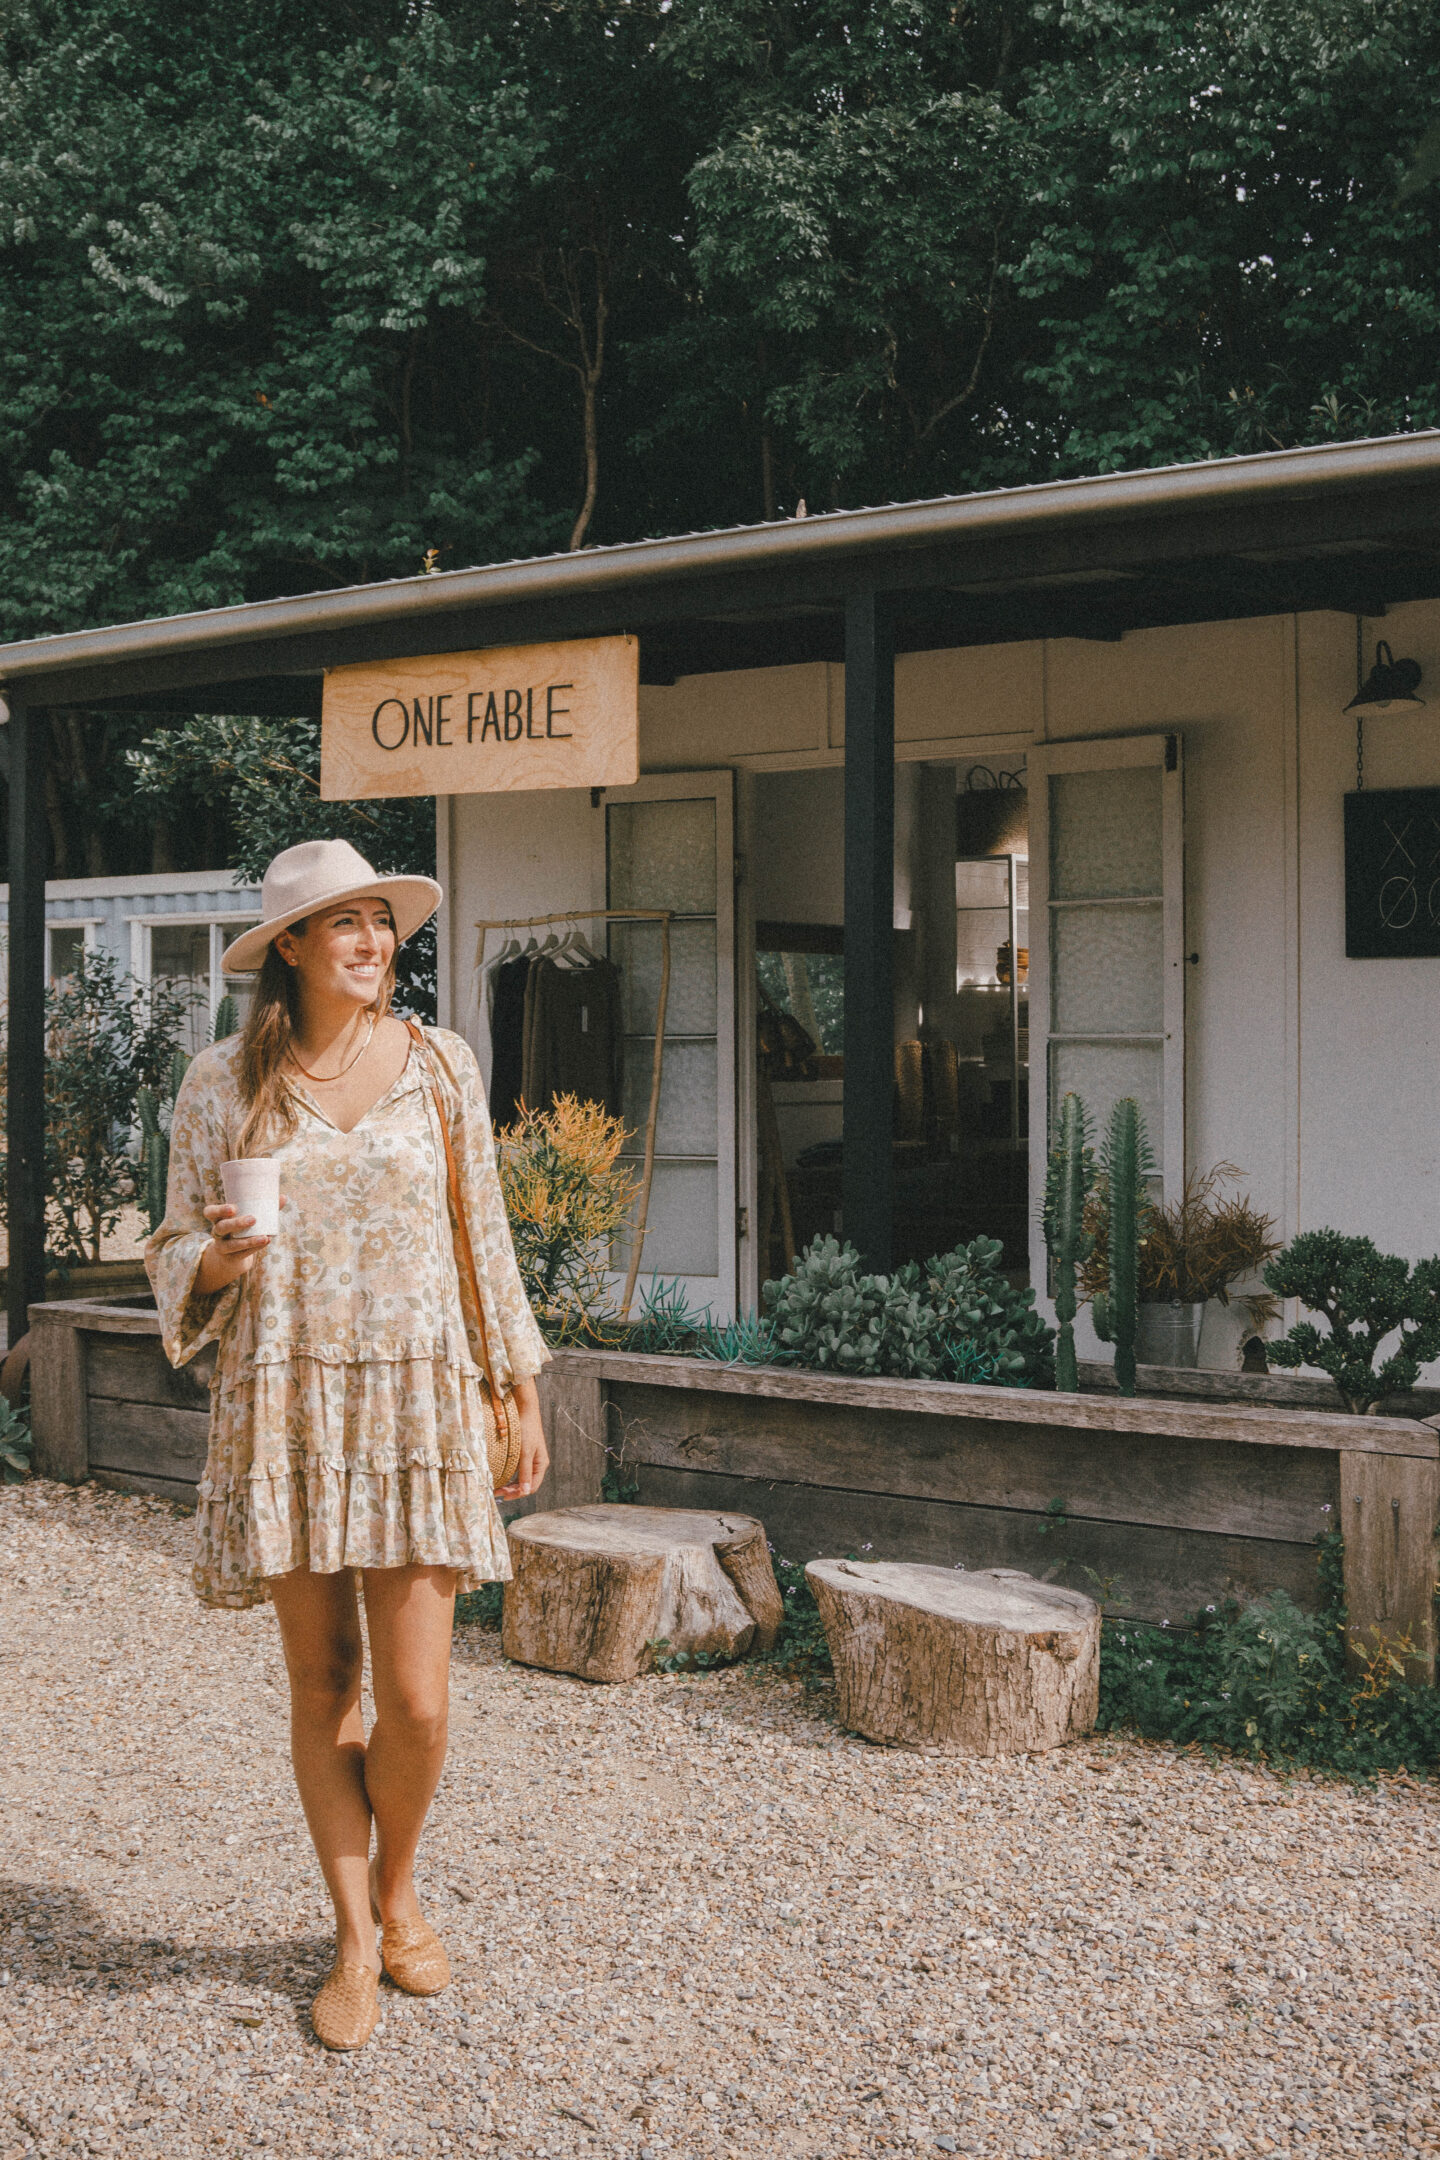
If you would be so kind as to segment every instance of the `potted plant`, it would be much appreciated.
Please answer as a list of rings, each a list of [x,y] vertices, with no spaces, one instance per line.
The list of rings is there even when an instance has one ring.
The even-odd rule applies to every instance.
[[[1137,1297],[1135,1352],[1137,1364],[1195,1366],[1205,1306],[1211,1298],[1227,1306],[1234,1286],[1261,1270],[1280,1249],[1271,1218],[1260,1213],[1237,1187],[1244,1173],[1234,1164],[1222,1163],[1187,1178],[1180,1196],[1167,1207],[1146,1199],[1140,1202],[1136,1261]],[[1095,1242],[1080,1271],[1081,1288],[1092,1297],[1105,1294],[1109,1285],[1110,1190],[1103,1179],[1087,1203],[1086,1228]]]

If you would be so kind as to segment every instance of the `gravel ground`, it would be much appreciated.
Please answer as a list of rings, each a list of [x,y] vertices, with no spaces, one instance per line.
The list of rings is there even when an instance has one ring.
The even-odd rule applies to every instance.
[[[42,1484],[0,1491],[0,2160],[26,2155],[543,2155],[601,2153],[639,2160],[946,2151],[993,2157],[1440,2151],[1436,1803],[1427,1791],[1281,1782],[1156,1747],[1100,1740],[1053,1756],[982,1763],[874,1750],[835,1729],[826,1692],[740,1671],[603,1689],[506,1665],[493,1634],[464,1630],[455,1650],[452,1756],[425,1848],[422,1893],[450,1945],[457,1983],[428,2005],[385,1990],[383,2024],[361,2057],[330,2057],[310,2039],[306,2006],[329,1961],[325,1905],[286,1767],[284,1682],[272,1614],[203,1614],[187,1588],[188,1522],[161,1503]]]

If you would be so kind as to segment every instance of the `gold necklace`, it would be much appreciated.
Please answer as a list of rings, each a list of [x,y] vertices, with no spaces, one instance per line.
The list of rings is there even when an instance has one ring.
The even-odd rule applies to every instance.
[[[369,1029],[364,1042],[351,1059],[337,1074],[328,1076],[316,1075],[303,1065],[297,1055],[292,1044],[289,1050],[290,1059],[304,1076],[315,1084],[333,1084],[348,1074],[368,1050],[375,1030],[376,1021],[373,1014],[370,1019]]]

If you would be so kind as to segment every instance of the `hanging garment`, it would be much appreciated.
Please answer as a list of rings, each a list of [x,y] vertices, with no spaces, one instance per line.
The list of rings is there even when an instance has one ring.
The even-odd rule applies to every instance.
[[[579,967],[564,967],[543,956],[532,963],[525,1001],[525,1057],[523,1093],[527,1104],[544,1110],[563,1092],[601,1105],[614,1117],[622,1114],[623,1048],[620,972],[607,958]]]
[[[496,1130],[513,1122],[518,1113],[524,1078],[524,1025],[527,985],[531,969],[531,958],[522,954],[497,966],[491,977],[491,1013],[492,1063],[489,1110]]]

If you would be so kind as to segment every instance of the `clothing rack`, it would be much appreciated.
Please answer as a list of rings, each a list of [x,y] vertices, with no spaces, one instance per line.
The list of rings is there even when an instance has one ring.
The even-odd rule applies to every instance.
[[[645,1130],[642,1175],[633,1248],[622,1299],[620,1319],[628,1319],[641,1262],[653,1177],[664,1052],[664,1031],[671,972],[671,926],[673,910],[603,909],[572,910],[521,918],[477,920],[478,937],[475,964],[477,975],[483,968],[486,943],[490,932],[547,927],[564,923],[630,921],[656,921],[662,925],[661,973],[658,993],[650,1094]]]

